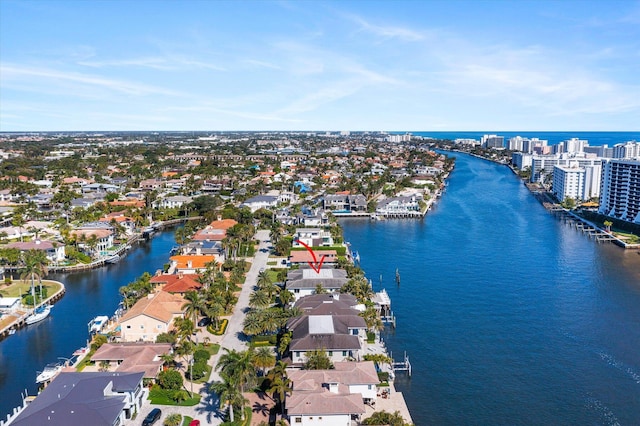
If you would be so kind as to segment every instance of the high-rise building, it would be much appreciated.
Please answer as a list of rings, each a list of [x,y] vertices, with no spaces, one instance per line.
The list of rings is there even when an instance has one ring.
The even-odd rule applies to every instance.
[[[490,135],[483,135],[481,139],[481,143],[482,147],[489,148],[504,148],[504,136]]]
[[[563,166],[555,165],[553,171],[553,194],[561,201],[563,201],[569,197],[575,200],[584,200],[585,198],[584,193],[585,169],[579,167],[577,162],[572,162],[567,166]]]
[[[640,160],[640,142],[632,141],[626,142],[614,145],[613,150],[613,158],[626,159],[631,159]]]
[[[621,160],[613,159],[604,162],[603,167],[601,188],[599,213],[615,218],[631,222],[640,223],[640,161],[634,160]]]

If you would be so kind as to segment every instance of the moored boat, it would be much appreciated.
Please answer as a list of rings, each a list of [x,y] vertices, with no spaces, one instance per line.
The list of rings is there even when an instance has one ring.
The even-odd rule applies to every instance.
[[[106,263],[113,264],[117,263],[120,259],[120,257],[118,254],[114,254],[116,255],[111,256],[106,259],[105,260]]]
[[[45,304],[36,308],[31,315],[26,318],[25,321],[28,325],[36,323],[43,320],[49,316],[51,308],[51,305]]]
[[[63,368],[63,364],[57,363],[52,363],[46,365],[43,371],[38,374],[36,378],[36,383],[39,384],[47,382],[53,379]]]

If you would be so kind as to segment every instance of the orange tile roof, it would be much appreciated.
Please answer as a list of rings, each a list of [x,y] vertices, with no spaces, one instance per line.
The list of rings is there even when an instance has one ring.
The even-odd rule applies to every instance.
[[[162,290],[169,293],[179,293],[183,294],[189,291],[201,289],[203,285],[198,281],[199,275],[197,274],[184,274],[180,273],[178,274],[170,274],[155,276],[151,278],[150,282],[155,283],[164,283]]]
[[[221,220],[216,220],[211,222],[208,226],[209,227],[213,229],[222,229],[226,230],[239,223],[233,219],[219,219]]]
[[[170,257],[170,261],[175,261],[177,264],[177,269],[202,269],[206,268],[206,264],[216,260],[216,257],[212,255],[178,255]],[[188,266],[188,262],[191,262],[191,266]]]

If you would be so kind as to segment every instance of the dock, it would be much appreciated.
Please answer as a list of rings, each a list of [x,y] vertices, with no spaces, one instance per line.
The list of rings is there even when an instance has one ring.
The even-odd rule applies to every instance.
[[[23,307],[22,307],[9,313],[5,313],[2,320],[0,328],[0,340],[2,340],[19,329],[26,326],[26,318],[32,314],[31,310]],[[61,287],[56,293],[46,299],[43,303],[52,305],[58,301],[64,296],[66,289],[63,283],[56,281],[52,282],[58,283]]]
[[[411,362],[410,364],[409,358],[405,350],[404,355],[404,357],[403,361],[394,361],[393,358],[393,354],[391,351],[390,356],[392,360],[391,365],[391,367],[394,372],[399,371],[405,371],[407,372],[409,377],[411,377],[412,371]]]

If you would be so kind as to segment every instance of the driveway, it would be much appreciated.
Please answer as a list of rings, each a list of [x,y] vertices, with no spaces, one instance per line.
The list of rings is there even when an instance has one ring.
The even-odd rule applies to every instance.
[[[231,317],[225,333],[221,340],[211,338],[212,342],[220,342],[221,347],[219,352],[209,360],[209,365],[215,367],[221,354],[225,353],[224,348],[233,349],[241,351],[246,349],[248,341],[242,332],[243,324],[249,304],[249,296],[257,284],[258,275],[261,269],[266,269],[269,256],[269,230],[259,230],[254,237],[260,242],[254,258],[250,260],[252,264],[238,298],[238,302]],[[160,426],[168,414],[177,413],[197,419],[204,425],[220,425],[223,421],[219,408],[219,401],[216,395],[208,394],[207,389],[207,384],[203,385],[194,385],[194,391],[198,391],[202,397],[200,404],[193,407],[186,407],[155,405],[145,402],[135,421],[125,421],[125,425],[140,426],[148,413],[154,408],[160,408],[162,412],[161,419],[155,424]],[[220,380],[218,373],[214,369],[208,383]],[[204,332],[198,333],[198,339],[204,338]],[[185,380],[185,385],[190,391],[190,383]]]

